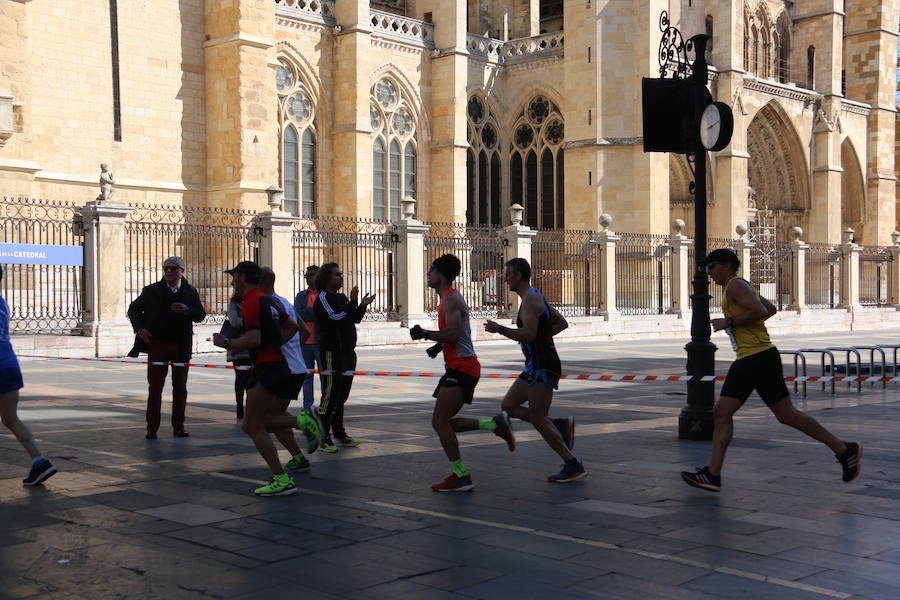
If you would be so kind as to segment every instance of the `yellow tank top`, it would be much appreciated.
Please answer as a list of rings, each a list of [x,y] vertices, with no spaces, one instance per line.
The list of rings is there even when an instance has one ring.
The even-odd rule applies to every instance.
[[[763,320],[758,320],[751,323],[736,326],[725,330],[729,337],[738,359],[746,357],[766,350],[775,347],[771,341]],[[727,283],[723,291],[722,304],[723,312],[727,318],[734,318],[748,310],[728,299],[727,290]],[[750,283],[735,276],[729,283],[735,279],[739,279],[746,282],[757,296],[760,294]]]

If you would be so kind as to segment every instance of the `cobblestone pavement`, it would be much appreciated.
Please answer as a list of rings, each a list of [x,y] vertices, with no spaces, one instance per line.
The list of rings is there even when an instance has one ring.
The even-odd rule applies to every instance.
[[[497,437],[477,431],[461,435],[462,455],[478,487],[472,494],[433,494],[428,487],[450,471],[429,424],[434,379],[357,378],[348,412],[348,431],[365,442],[361,447],[312,456],[312,471],[296,477],[300,492],[292,497],[254,498],[250,492],[268,474],[234,419],[230,371],[192,369],[186,439],[174,439],[164,424],[158,441],[144,440],[145,379],[142,366],[23,360],[26,382],[20,412],[61,472],[40,489],[23,489],[26,456],[4,428],[0,442],[0,598],[269,598],[288,593],[304,599],[640,599],[900,599],[900,494],[897,387],[864,386],[862,394],[839,384],[835,397],[810,384],[808,398],[795,401],[840,436],[864,442],[863,474],[855,483],[841,483],[839,467],[828,449],[777,423],[755,396],[740,413],[719,496],[683,485],[677,472],[706,463],[710,444],[676,440],[676,418],[685,401],[684,384],[563,382],[554,404],[555,415],[574,415],[578,424],[575,450],[590,472],[586,480],[568,485],[549,485],[545,476],[559,469],[558,459],[526,424],[518,425],[519,448],[511,454]],[[583,342],[560,345],[567,372],[682,373],[683,341]],[[433,370],[441,365],[424,356],[424,347],[413,349],[362,349],[359,368]],[[895,332],[879,331],[778,339],[781,348],[896,342]],[[520,365],[520,353],[511,343],[478,346],[486,371],[514,373]],[[469,416],[494,415],[509,380],[482,380]],[[720,373],[733,356],[724,338],[717,336]]]

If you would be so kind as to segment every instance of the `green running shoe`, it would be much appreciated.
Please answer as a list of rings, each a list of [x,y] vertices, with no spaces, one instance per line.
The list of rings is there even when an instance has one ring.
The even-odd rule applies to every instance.
[[[322,427],[317,415],[314,411],[304,410],[296,417],[297,428],[303,432],[307,440],[307,453],[312,454],[320,447],[324,445],[324,435],[322,431]]]
[[[310,470],[310,464],[307,458],[301,454],[293,457],[284,465],[285,471],[292,472],[306,472]]]
[[[338,445],[346,447],[358,447],[362,442],[348,435],[343,436],[345,437],[340,437],[336,438]]]
[[[275,496],[294,495],[297,491],[293,479],[287,474],[274,475],[271,481],[266,485],[254,490],[254,495],[266,497]]]
[[[336,453],[340,450],[329,438],[323,441],[321,448],[322,451],[328,453]]]

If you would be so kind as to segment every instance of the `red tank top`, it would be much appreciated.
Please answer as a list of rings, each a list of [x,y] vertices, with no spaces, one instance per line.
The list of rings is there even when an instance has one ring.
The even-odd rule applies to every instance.
[[[480,376],[480,364],[475,353],[471,339],[471,331],[469,318],[467,313],[460,324],[459,336],[456,343],[450,344],[446,343],[442,344],[444,357],[446,366],[476,378]],[[438,309],[438,323],[439,329],[445,329],[447,325],[444,315],[444,302],[450,293],[460,293],[454,289],[448,289],[442,297]]]

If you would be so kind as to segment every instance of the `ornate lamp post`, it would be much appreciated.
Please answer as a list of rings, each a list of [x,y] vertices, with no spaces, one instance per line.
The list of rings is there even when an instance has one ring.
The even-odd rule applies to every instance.
[[[711,341],[711,329],[709,315],[709,282],[702,262],[707,253],[707,237],[706,150],[719,151],[730,143],[733,124],[730,107],[722,103],[714,103],[707,88],[708,70],[705,53],[708,37],[702,34],[694,36],[685,42],[680,31],[669,23],[665,10],[660,16],[660,28],[663,33],[659,49],[660,79],[644,79],[643,92],[644,151],[659,151],[685,154],[694,178],[689,187],[694,196],[695,252],[692,303],[691,340],[685,347],[687,354],[687,374],[696,377],[714,374],[714,354],[717,348]],[[679,439],[708,440],[712,438],[713,426],[714,382],[690,381],[687,385],[687,404],[681,411],[678,430]],[[688,58],[688,52],[695,54],[693,63]]]

